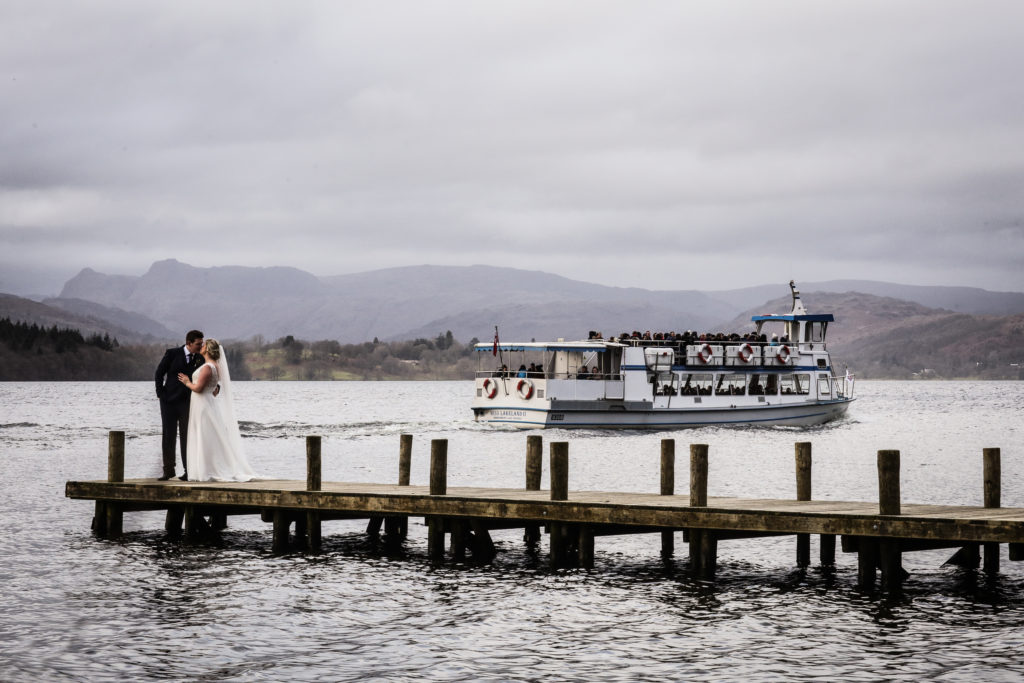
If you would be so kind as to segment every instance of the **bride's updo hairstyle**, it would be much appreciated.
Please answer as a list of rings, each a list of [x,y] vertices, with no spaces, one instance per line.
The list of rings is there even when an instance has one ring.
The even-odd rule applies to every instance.
[[[220,343],[215,339],[209,338],[205,340],[206,352],[209,357],[212,361],[217,361],[221,355],[221,348]]]

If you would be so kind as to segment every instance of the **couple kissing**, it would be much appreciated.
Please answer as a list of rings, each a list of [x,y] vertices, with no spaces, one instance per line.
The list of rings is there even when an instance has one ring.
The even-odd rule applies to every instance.
[[[245,455],[234,410],[230,376],[224,347],[215,339],[205,339],[202,331],[192,330],[187,333],[184,345],[167,349],[155,372],[156,393],[160,404],[162,428],[162,474],[158,479],[164,482],[175,477],[175,440],[179,437],[183,474],[179,479],[183,481],[249,481],[257,479]]]

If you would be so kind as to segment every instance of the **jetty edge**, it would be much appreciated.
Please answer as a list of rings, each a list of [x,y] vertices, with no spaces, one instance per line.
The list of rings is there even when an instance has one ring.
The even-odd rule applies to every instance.
[[[842,551],[858,555],[858,584],[863,588],[875,587],[880,569],[882,589],[898,589],[907,575],[900,564],[903,552],[948,548],[957,550],[947,563],[977,568],[984,558],[984,572],[999,572],[1001,543],[1008,544],[1010,561],[1024,560],[1024,508],[1000,508],[1001,486],[1000,448],[984,448],[983,506],[946,506],[902,503],[899,485],[899,450],[878,450],[879,501],[875,502],[817,501],[811,499],[811,443],[795,443],[796,499],[751,499],[708,496],[708,444],[690,444],[689,492],[675,495],[675,440],[662,439],[659,493],[569,491],[569,442],[550,442],[550,490],[540,489],[543,445],[540,435],[527,436],[524,489],[447,486],[447,439],[431,440],[429,485],[412,485],[409,480],[413,436],[400,435],[398,484],[321,482],[320,436],[307,436],[307,479],[225,483],[146,479],[124,481],[124,432],[110,432],[107,481],[67,481],[67,498],[95,501],[94,532],[103,539],[121,536],[125,511],[167,510],[166,532],[195,540],[211,529],[223,528],[232,515],[256,515],[273,524],[273,552],[319,551],[322,522],[334,519],[368,519],[367,533],[378,534],[383,526],[386,541],[400,543],[408,534],[408,517],[424,517],[428,531],[428,554],[432,561],[444,561],[447,546],[453,558],[489,562],[496,556],[491,530],[522,528],[526,543],[537,544],[544,529],[549,537],[551,567],[593,567],[596,537],[643,533],[660,533],[663,553],[671,556],[677,531],[689,547],[690,568],[697,578],[715,578],[718,543],[766,536],[795,535],[797,567],[810,565],[810,535],[819,535],[820,564],[834,566],[838,535]]]

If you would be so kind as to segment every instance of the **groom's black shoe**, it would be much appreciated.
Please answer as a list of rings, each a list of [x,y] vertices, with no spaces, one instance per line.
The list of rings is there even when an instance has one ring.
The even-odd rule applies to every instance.
[[[187,472],[178,478],[181,481],[188,481]]]
[[[158,477],[158,481],[166,481],[171,479],[174,477],[173,473],[169,475],[167,473],[160,477]]]

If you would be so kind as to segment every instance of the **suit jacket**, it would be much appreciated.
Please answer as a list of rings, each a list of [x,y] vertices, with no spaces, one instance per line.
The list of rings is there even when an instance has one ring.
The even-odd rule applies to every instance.
[[[192,391],[179,381],[178,374],[183,373],[190,376],[204,361],[200,353],[193,354],[191,363],[186,363],[186,356],[183,346],[167,349],[156,370],[155,377],[156,393],[161,401],[176,402],[189,400]]]

